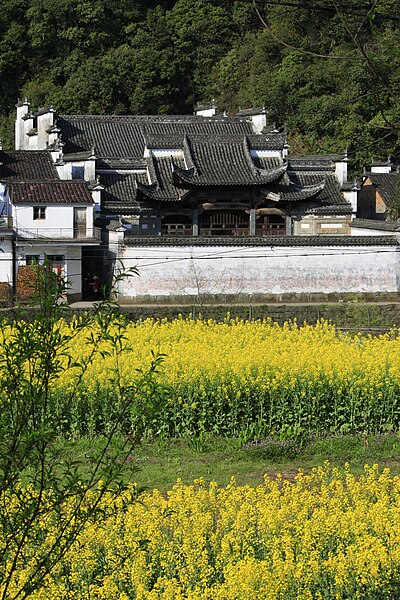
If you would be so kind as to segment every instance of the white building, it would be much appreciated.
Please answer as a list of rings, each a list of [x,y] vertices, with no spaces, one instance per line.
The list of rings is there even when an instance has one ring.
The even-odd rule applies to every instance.
[[[353,294],[394,296],[398,295],[398,244],[396,226],[361,217],[358,204],[360,184],[347,178],[348,154],[290,156],[286,131],[267,125],[266,108],[242,111],[236,116],[218,115],[215,105],[199,107],[195,115],[122,116],[116,115],[58,115],[51,106],[33,115],[26,100],[18,103],[15,136],[19,156],[46,154],[51,163],[53,182],[32,188],[29,196],[29,180],[10,185],[18,264],[31,260],[33,244],[41,245],[40,256],[64,257],[64,268],[72,283],[74,297],[79,293],[79,281],[89,271],[102,271],[103,279],[112,277],[112,265],[138,266],[141,276],[123,281],[118,288],[121,301],[134,302],[194,298],[206,295],[229,299],[286,298]],[[98,243],[92,219],[101,218],[105,243],[104,252],[90,253],[90,246]],[[68,200],[61,200],[60,190],[64,190]]]
[[[83,251],[100,246],[100,231],[94,227],[94,200],[86,182],[75,180],[63,181],[59,179],[57,171],[49,151],[0,151],[0,171],[2,182],[0,193],[0,239],[4,238],[2,250],[4,255],[0,272],[0,282],[9,286],[18,297],[18,270],[20,265],[39,264],[45,263],[61,272],[68,282],[68,298],[79,299],[82,295],[82,269]]]

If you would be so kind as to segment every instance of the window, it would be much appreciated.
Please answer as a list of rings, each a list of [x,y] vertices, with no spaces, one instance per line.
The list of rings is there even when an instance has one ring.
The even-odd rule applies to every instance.
[[[39,264],[40,255],[26,255],[26,265],[30,265]]]
[[[56,274],[58,282],[61,283],[64,274],[65,260],[65,255],[45,255],[45,262],[44,260],[45,267],[48,272],[52,272]]]
[[[64,255],[46,255],[46,261],[47,263],[52,265],[63,264],[65,259]]]
[[[83,180],[84,178],[84,166],[72,166],[72,179],[76,179]]]
[[[40,206],[36,206],[34,207],[33,208],[33,220],[42,220],[46,218],[46,207]]]

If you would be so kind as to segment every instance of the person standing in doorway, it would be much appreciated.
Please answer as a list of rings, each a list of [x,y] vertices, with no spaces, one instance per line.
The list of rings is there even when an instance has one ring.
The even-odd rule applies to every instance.
[[[96,275],[94,275],[93,280],[93,297],[94,301],[97,301],[99,299],[100,295],[100,281],[98,276]]]

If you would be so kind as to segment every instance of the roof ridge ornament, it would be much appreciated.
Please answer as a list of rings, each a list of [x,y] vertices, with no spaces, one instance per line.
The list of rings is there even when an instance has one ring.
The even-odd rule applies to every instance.
[[[252,171],[255,176],[259,177],[261,176],[261,172],[262,170],[255,165],[250,152],[250,143],[248,138],[246,134],[244,134],[243,139],[243,146],[246,160]]]
[[[195,175],[199,174],[194,161],[192,152],[190,138],[185,131],[183,139],[183,152],[185,165],[187,170],[193,169],[193,174]]]
[[[172,173],[172,183],[188,183],[197,173],[194,166],[188,169],[183,169],[177,165],[173,160],[171,165]]]
[[[288,164],[286,157],[282,157],[282,164],[276,167],[270,169],[266,169],[262,168],[256,166],[251,155],[250,148],[250,143],[248,137],[244,134],[243,143],[246,159],[250,167],[254,174],[259,179],[261,184],[269,183],[278,179],[287,172]]]

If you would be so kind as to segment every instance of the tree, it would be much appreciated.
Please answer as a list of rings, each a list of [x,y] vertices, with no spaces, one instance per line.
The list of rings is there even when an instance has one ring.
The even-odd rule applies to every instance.
[[[398,141],[400,130],[400,51],[397,43],[400,24],[398,0],[381,0],[361,1],[327,0],[316,2],[300,2],[296,0],[285,2],[252,0],[253,4],[266,33],[280,46],[283,54],[300,53],[307,64],[314,64],[323,83],[323,98],[327,99],[325,90],[330,88],[327,78],[333,83],[332,107],[337,106],[342,115],[335,120],[326,119],[336,141],[343,138],[340,130],[346,131],[347,138],[358,167],[373,154],[385,156],[389,153],[398,159]],[[319,129],[325,139],[334,141],[332,149],[341,150],[324,127]],[[320,98],[320,93],[315,77],[308,80],[315,92],[315,98]],[[301,100],[297,113],[303,117],[303,108]],[[319,110],[320,104],[316,101],[311,113]]]
[[[94,315],[73,320],[68,329],[60,318],[67,309],[59,302],[65,291],[65,282],[49,268],[37,266],[35,279],[38,307],[36,314],[17,318],[10,324],[3,319],[1,332],[0,383],[0,598],[5,599],[25,598],[42,586],[46,576],[59,562],[89,520],[105,516],[101,501],[107,490],[120,490],[121,461],[117,460],[139,442],[143,432],[143,414],[154,411],[158,396],[157,374],[162,358],[155,355],[147,372],[138,372],[136,382],[125,389],[119,378],[118,359],[125,350],[124,320],[110,303],[98,303]],[[87,457],[87,470],[84,479],[73,462],[60,462],[62,451],[55,451],[55,443],[60,433],[60,426],[52,409],[55,394],[54,383],[63,372],[70,371],[74,374],[74,384],[64,404],[66,413],[87,368],[95,356],[106,352],[102,344],[106,341],[114,357],[115,369],[110,376],[118,399],[113,423],[97,450]],[[115,451],[113,442],[119,422],[125,418],[127,412],[132,412],[132,431]],[[78,362],[73,358],[71,350],[77,335],[86,331],[87,356]],[[43,528],[52,530],[51,544],[43,547],[46,532]],[[24,577],[18,576],[22,569]]]

